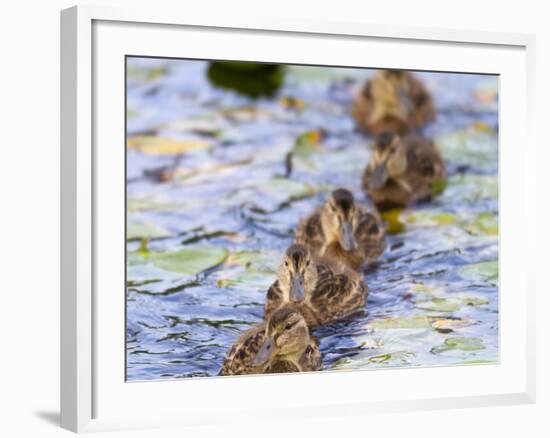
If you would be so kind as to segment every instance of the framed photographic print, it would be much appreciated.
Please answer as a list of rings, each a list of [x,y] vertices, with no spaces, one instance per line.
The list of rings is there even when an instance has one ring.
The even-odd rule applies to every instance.
[[[267,418],[275,412],[293,417],[534,402],[534,291],[529,254],[535,241],[535,222],[525,206],[535,204],[532,129],[534,40],[532,36],[368,25],[265,20],[232,22],[194,15],[77,6],[62,12],[62,427],[77,431],[201,424],[247,417]],[[291,389],[301,397],[287,397]]]

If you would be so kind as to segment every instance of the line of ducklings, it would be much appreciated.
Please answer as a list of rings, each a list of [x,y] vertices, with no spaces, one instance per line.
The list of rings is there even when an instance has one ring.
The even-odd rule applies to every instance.
[[[369,134],[376,136],[371,157],[362,177],[362,187],[370,197],[376,209],[357,203],[352,192],[343,188],[333,191],[323,205],[298,224],[294,243],[286,250],[277,272],[277,278],[267,292],[263,323],[243,333],[226,354],[220,375],[253,374],[314,371],[323,369],[318,339],[310,333],[312,328],[348,318],[365,307],[369,290],[360,272],[363,265],[376,260],[387,247],[385,226],[377,210],[405,206],[430,199],[439,183],[446,179],[445,164],[437,148],[431,140],[412,133],[434,119],[435,113],[432,98],[422,83],[409,72],[396,70],[383,70],[376,73],[366,84],[354,101],[352,112],[358,126]]]

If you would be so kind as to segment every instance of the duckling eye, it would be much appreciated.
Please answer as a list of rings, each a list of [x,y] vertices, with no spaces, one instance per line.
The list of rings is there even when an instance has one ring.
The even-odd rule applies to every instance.
[[[285,267],[288,267],[289,265],[288,261],[285,261]]]
[[[307,260],[306,263],[306,267],[309,267],[310,265],[310,260]]]

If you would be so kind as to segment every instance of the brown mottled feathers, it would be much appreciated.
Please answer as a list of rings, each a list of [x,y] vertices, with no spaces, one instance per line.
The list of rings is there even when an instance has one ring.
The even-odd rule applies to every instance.
[[[445,163],[434,143],[428,139],[412,135],[404,137],[402,141],[407,150],[407,170],[400,179],[405,184],[389,179],[384,186],[376,190],[370,190],[368,186],[371,177],[371,173],[368,166],[363,175],[362,182],[363,187],[369,194],[376,206],[381,209],[405,206],[417,202],[425,201],[431,199],[433,191],[433,184],[437,181],[444,181],[446,177]],[[406,185],[411,189],[405,189]]]
[[[368,288],[357,273],[348,270],[341,272],[336,271],[332,265],[321,263],[317,265],[318,272],[318,276],[316,288],[310,301],[310,305],[314,310],[320,324],[326,324],[346,317],[355,311],[365,307],[368,292]]]
[[[219,374],[222,375],[233,375],[246,374],[261,373],[260,369],[251,365],[254,359],[261,348],[265,334],[265,323],[244,332],[226,354],[223,365]]]
[[[322,207],[317,210],[309,217],[300,221],[296,234],[296,242],[308,246],[314,257],[318,258],[322,256],[340,261],[353,269],[357,269],[362,265],[378,258],[384,251],[387,245],[385,234],[385,230],[381,218],[375,210],[370,210],[363,206],[357,206],[357,212],[358,216],[354,233],[358,246],[357,250],[353,251],[346,251],[342,249],[339,243],[334,243],[326,247],[324,254],[321,254],[326,239],[321,224],[321,211]]]
[[[355,311],[364,308],[369,290],[358,274],[342,266],[337,267],[328,261],[317,263],[317,281],[315,289],[309,299],[301,303],[290,304],[301,312],[309,327],[313,327],[333,322],[346,317]],[[277,280],[270,288],[267,295],[265,310],[265,318],[268,319],[272,313],[283,304],[288,305],[285,301]]]
[[[316,371],[322,369],[322,359],[319,347],[319,341],[315,337],[310,335],[310,341],[308,346],[299,361],[299,369],[294,363],[284,360],[275,360],[266,370],[259,367],[255,367],[251,364],[262,346],[265,334],[265,323],[243,333],[226,355],[221,369],[218,375],[232,375],[253,374]]]
[[[384,79],[387,72],[379,72],[365,84],[362,90],[355,98],[352,109],[352,115],[361,129],[372,134],[376,134],[386,131],[402,134],[422,127],[435,119],[435,110],[432,97],[422,82],[411,73],[406,71],[400,71],[401,78],[397,87]]]
[[[264,319],[269,319],[272,313],[284,304],[297,310],[301,313],[309,327],[314,327],[320,324],[317,316],[312,308],[305,303],[285,303],[282,291],[281,290],[277,279],[270,287],[267,294],[264,313]]]

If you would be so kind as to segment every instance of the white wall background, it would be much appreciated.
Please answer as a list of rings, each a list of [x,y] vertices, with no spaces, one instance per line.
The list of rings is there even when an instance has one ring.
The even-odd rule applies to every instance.
[[[74,5],[72,0],[27,0],[18,2],[4,2],[0,16],[0,101],[1,115],[0,152],[0,378],[0,435],[6,437],[32,437],[69,436],[69,432],[58,429],[59,377],[59,10]],[[111,0],[94,2],[98,4],[191,8],[200,8],[222,16],[238,14],[365,22],[533,33],[537,34],[537,108],[539,201],[548,201],[550,155],[546,129],[548,113],[550,70],[550,17],[543,1],[529,0],[506,2],[495,0],[457,0],[453,2],[420,0],[361,1],[343,0],[327,2],[298,0],[228,1]],[[306,436],[453,437],[550,436],[549,344],[545,335],[550,334],[547,312],[550,306],[544,275],[549,257],[548,204],[537,205],[539,241],[538,253],[539,290],[538,301],[538,401],[536,405],[462,410],[375,415],[359,418],[331,419],[282,424],[278,421],[260,428],[243,425],[220,429],[208,428],[177,431],[172,430],[114,433],[105,436],[220,436],[296,436],[300,433]]]

